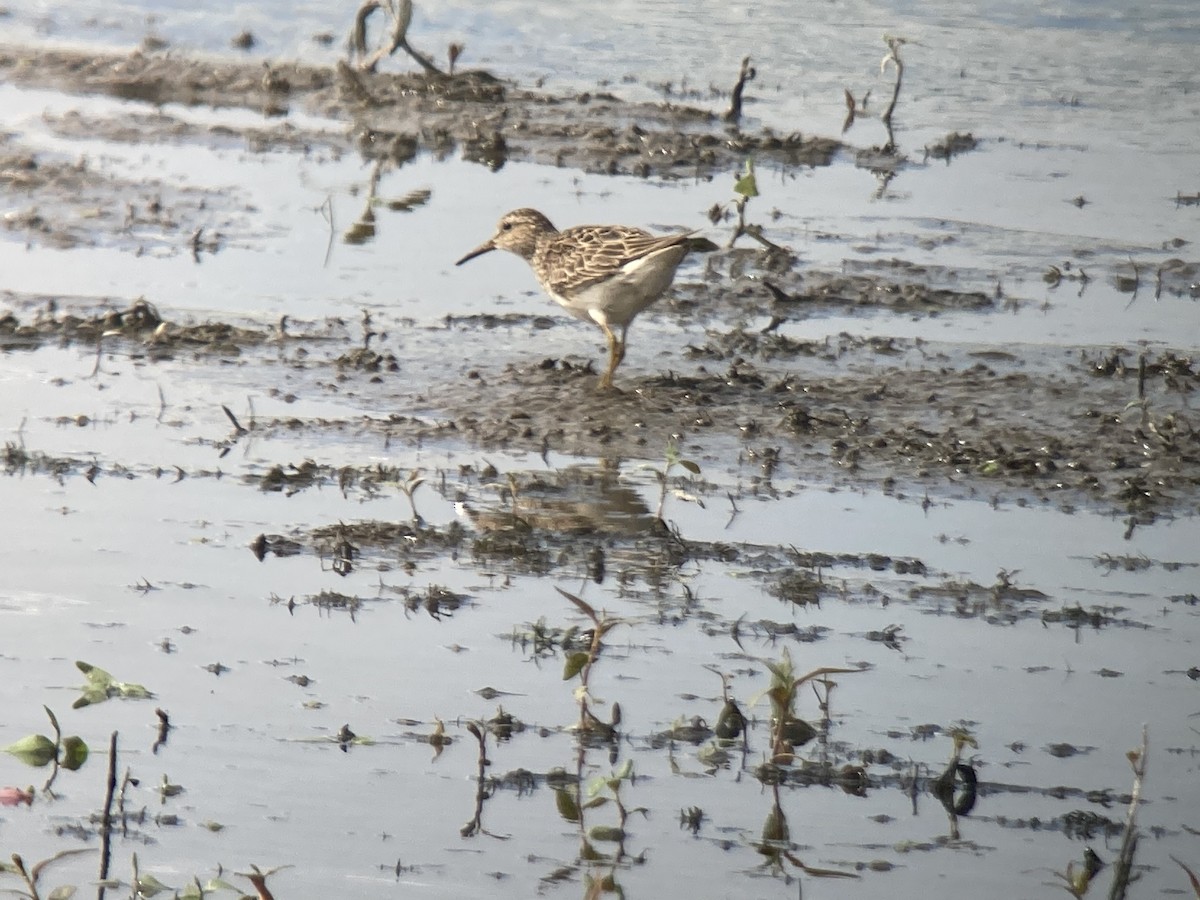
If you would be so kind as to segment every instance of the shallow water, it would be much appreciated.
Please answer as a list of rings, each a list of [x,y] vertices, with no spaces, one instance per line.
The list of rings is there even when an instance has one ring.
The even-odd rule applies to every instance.
[[[414,500],[427,525],[443,535],[462,521],[454,503],[504,509],[506,477],[553,479],[600,460],[475,446],[461,437],[411,444],[385,436],[390,414],[440,418],[436,387],[474,365],[488,375],[517,359],[592,355],[597,336],[558,318],[518,261],[488,257],[460,270],[451,265],[511,206],[537,205],[560,223],[628,220],[661,228],[706,226],[705,210],[732,197],[729,182],[650,183],[512,163],[499,170],[423,157],[382,177],[385,198],[428,187],[431,201],[407,213],[380,212],[377,239],[361,247],[333,241],[319,207],[330,200],[336,237],[360,213],[370,169],[351,153],[256,151],[206,138],[128,143],[68,129],[73,111],[108,121],[154,112],[136,104],[0,85],[0,128],[31,147],[136,183],[196,187],[226,241],[196,263],[178,236],[96,231],[95,246],[55,249],[2,236],[0,288],[84,311],[145,296],[173,320],[292,318],[309,354],[341,353],[366,309],[413,390],[405,402],[363,374],[333,375],[288,345],[259,347],[234,358],[183,351],[161,360],[136,343],[105,339],[97,372],[95,347],[0,348],[0,440],[73,463],[62,475],[16,466],[0,482],[1,744],[46,728],[42,702],[93,745],[94,759],[56,783],[62,799],[0,814],[0,845],[33,860],[81,843],[56,833],[99,806],[106,735],[121,732],[122,761],[143,780],[132,803],[182,817],[179,826],[148,822],[118,846],[113,868],[127,878],[129,855],[173,887],[226,867],[293,865],[270,879],[276,897],[586,894],[579,836],[548,788],[497,788],[483,808],[484,835],[459,836],[475,805],[476,746],[463,725],[503,707],[530,726],[507,743],[489,742],[490,774],[577,768],[576,706],[558,654],[537,657],[510,636],[536,622],[586,624],[557,586],[622,619],[596,669],[593,694],[623,707],[620,749],[639,775],[620,790],[635,814],[616,877],[628,896],[794,896],[797,889],[756,849],[774,794],[752,776],[768,752],[765,665],[787,647],[801,673],[818,666],[870,666],[836,679],[828,741],[804,748],[802,757],[857,763],[865,751],[886,750],[898,761],[869,763],[866,798],[817,784],[779,790],[796,858],[863,877],[825,881],[783,866],[809,896],[1041,895],[1086,843],[1063,834],[1065,816],[1078,809],[1121,821],[1131,776],[1125,756],[1149,724],[1151,758],[1136,897],[1188,889],[1170,854],[1195,864],[1195,604],[1200,538],[1194,504],[1137,527],[1105,508],[1039,503],[1017,492],[961,487],[922,495],[788,456],[766,479],[753,443],[695,431],[680,439],[703,478],[676,480],[664,512],[686,541],[737,549],[663,568],[655,542],[613,539],[606,580],[594,584],[572,554],[593,538],[552,542],[545,567],[481,552],[474,530],[453,552],[368,544],[347,576],[314,549],[313,530],[343,522],[407,522],[410,506],[393,482],[373,491],[328,480],[290,494],[259,489],[274,465],[393,466],[425,474]],[[1122,4],[879,5],[812,7],[795,28],[778,28],[791,4],[724,5],[699,18],[668,4],[601,4],[588,11],[515,3],[418,9],[411,37],[420,48],[465,38],[468,63],[554,90],[607,88],[635,100],[684,81],[717,109],[746,46],[756,48],[749,114],[782,131],[838,132],[843,85],[887,93],[877,74],[884,30],[911,38],[898,139],[918,163],[921,146],[953,130],[974,132],[984,146],[950,163],[908,168],[885,188],[847,157],[819,170],[764,172],[751,211],[812,270],[853,269],[902,258],[959,290],[1003,290],[1011,310],[931,316],[822,313],[782,326],[812,340],[844,332],[930,340],[932,350],[1012,343],[1048,370],[1086,349],[1146,344],[1195,352],[1200,308],[1188,292],[1131,296],[1113,283],[1133,256],[1149,271],[1172,256],[1195,260],[1195,245],[1163,246],[1200,234],[1200,208],[1173,202],[1195,188],[1194,147],[1200,92],[1190,54],[1200,26],[1188,3],[1161,3],[1126,14]],[[0,39],[133,44],[150,30],[179,47],[220,53],[242,27],[259,37],[258,55],[332,59],[310,35],[344,31],[352,9],[312,3],[225,8],[91,3],[24,5],[0,21]],[[691,744],[667,752],[653,737],[682,716],[716,721],[722,686],[707,666],[719,667],[754,723],[748,757],[708,773]],[[901,777],[939,773],[950,753],[946,736],[921,739],[920,725],[970,722],[982,791],[977,808],[953,828],[932,796],[911,798]],[[723,323],[683,321],[660,308],[638,320],[623,377],[696,368],[679,350]],[[818,571],[833,592],[811,607],[773,596],[788,550],[849,555]],[[78,658],[154,690],[154,702],[116,701],[73,713]],[[645,508],[624,514],[636,525],[656,509],[661,447],[613,464]],[[488,313],[555,316],[552,323],[449,330],[443,317]],[[438,619],[403,599],[435,584],[468,598]],[[295,537],[305,552],[260,562],[247,548],[262,533]],[[243,123],[249,113],[164,107],[172,122]],[[234,440],[222,403],[247,425],[298,419],[308,428],[262,427]],[[925,563],[918,575],[861,565],[868,553]],[[361,598],[355,614],[308,604],[323,590]],[[1093,279],[1048,286],[1042,273],[1069,260]],[[156,703],[176,724],[167,746],[151,754]],[[344,722],[377,743],[342,750],[330,739]],[[439,757],[421,740],[441,718],[454,741]],[[90,858],[50,869],[82,885],[95,875]],[[42,778],[0,757],[0,786]],[[1103,610],[1102,624],[1071,627],[1053,613]],[[613,769],[602,746],[584,754],[584,777]],[[697,805],[706,817],[697,836],[679,826],[679,811]],[[1001,602],[1004,578],[1045,598]],[[847,136],[864,147],[883,138],[870,120]],[[153,789],[165,774],[187,792],[162,801]],[[337,137],[345,125],[297,117],[294,122]],[[588,824],[613,823],[612,805],[588,812]],[[800,715],[819,721],[815,697],[803,695]],[[1088,752],[1062,759],[1050,747],[1064,742]],[[1116,841],[1088,841],[1110,862]],[[791,623],[812,642],[769,631]],[[681,283],[702,277],[698,261],[681,270]],[[37,306],[14,298],[22,319]]]

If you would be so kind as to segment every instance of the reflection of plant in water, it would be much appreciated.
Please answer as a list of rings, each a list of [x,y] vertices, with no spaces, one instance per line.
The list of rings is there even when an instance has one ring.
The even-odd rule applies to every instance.
[[[343,243],[350,245],[363,245],[373,240],[377,235],[376,207],[381,207],[392,212],[410,212],[428,202],[432,195],[430,190],[422,188],[413,190],[395,199],[385,200],[379,196],[379,187],[383,173],[405,162],[406,145],[393,146],[391,155],[376,158],[369,177],[363,210],[359,217],[342,235]],[[334,227],[332,205],[325,219],[330,227],[330,244],[327,248],[326,262],[331,251]]]
[[[772,785],[772,806],[763,824],[760,842],[755,845],[755,849],[765,858],[763,867],[769,867],[774,874],[783,876],[790,881],[791,875],[787,868],[789,864],[804,874],[820,878],[859,878],[855,873],[811,867],[807,865],[795,855],[788,822],[780,802],[779,785]]]
[[[978,742],[965,726],[958,725],[951,728],[948,733],[953,742],[951,755],[945,771],[930,784],[931,793],[938,799],[949,816],[951,840],[959,841],[958,816],[969,814],[974,807],[977,799],[977,778],[973,765],[961,763],[961,754],[965,747],[978,748]]]
[[[1142,741],[1140,749],[1128,751],[1126,755],[1134,775],[1134,779],[1119,853],[1113,864],[1113,884],[1110,894],[1111,900],[1121,900],[1125,897],[1126,889],[1132,877],[1133,862],[1140,836],[1137,824],[1137,813],[1139,808],[1148,759],[1148,728],[1143,726]]]
[[[610,803],[614,805],[617,815],[617,825],[593,825],[587,831],[587,836],[590,840],[600,842],[614,842],[618,844],[617,859],[624,855],[624,844],[627,834],[626,826],[631,813],[640,813],[646,815],[648,811],[643,806],[628,810],[621,797],[622,783],[627,782],[632,783],[634,776],[632,760],[627,759],[620,767],[608,776],[598,776],[589,781],[586,788],[586,799],[580,811],[599,808]]]
[[[648,814],[644,807],[628,808],[622,798],[623,783],[632,784],[634,777],[632,761],[627,759],[620,767],[607,776],[597,776],[588,782],[584,791],[580,792],[580,782],[555,787],[555,802],[558,813],[565,820],[578,826],[581,834],[580,862],[590,867],[585,875],[586,897],[591,898],[606,893],[624,894],[616,879],[617,868],[626,856],[627,822],[632,813]],[[588,826],[586,820],[587,812],[610,804],[616,809],[617,824],[597,824]],[[605,843],[616,844],[614,852],[606,854],[595,845]]]
[[[589,708],[596,702],[591,693],[591,673],[603,647],[603,637],[623,621],[600,614],[582,599],[558,588],[560,593],[592,621],[591,637],[586,650],[566,651],[563,679],[568,681],[579,677],[575,697],[580,709],[580,717],[576,727],[579,737],[574,779],[566,779],[554,786],[556,807],[561,818],[578,825],[581,836],[579,863],[589,868],[585,875],[586,898],[595,898],[607,893],[624,894],[616,878],[616,869],[624,859],[628,817],[635,812],[647,813],[644,808],[628,809],[622,796],[623,783],[632,783],[634,775],[631,761],[627,760],[608,776],[590,778],[584,788],[583,773],[589,746],[599,739],[609,743],[611,764],[616,762],[618,727],[621,721],[620,705],[613,702],[610,722],[602,722]],[[617,824],[587,826],[587,812],[610,804],[616,809]],[[611,855],[598,850],[595,843],[616,843],[616,849]],[[604,864],[608,868],[601,873],[592,871]]]
[[[53,863],[70,856],[93,852],[93,848],[76,848],[62,851],[27,868],[22,857],[14,852],[11,857],[11,862],[0,861],[0,874],[16,875],[24,881],[24,889],[5,888],[3,892],[37,900],[42,900],[42,895],[39,890],[39,882],[46,868]],[[77,889],[72,885],[66,885],[56,888],[46,896],[55,900],[70,897]]]
[[[480,724],[473,721],[466,724],[467,731],[477,739],[479,750],[477,760],[475,807],[472,818],[460,830],[460,834],[465,838],[473,837],[477,834],[483,834],[506,841],[506,836],[493,834],[482,827],[482,817],[484,804],[494,795],[494,780],[486,777],[486,770],[492,764],[487,755],[486,745],[487,727],[480,729]]]
[[[234,893],[242,900],[251,900],[256,897],[260,900],[275,900],[267,884],[267,879],[279,871],[293,867],[287,864],[263,871],[257,865],[251,864],[249,872],[236,872],[231,874],[249,881],[254,889],[254,895],[247,895],[244,890],[225,878],[224,868],[219,865],[217,875],[202,882],[198,876],[193,876],[191,881],[177,889],[167,885],[151,874],[141,874],[138,857],[134,852],[131,864],[132,870],[130,886],[133,897],[150,898],[170,892],[178,900],[200,900],[209,895]],[[116,887],[124,886],[119,880],[105,881],[106,886]]]
[[[1188,876],[1194,895],[1200,900],[1200,877],[1194,871],[1181,861],[1173,856],[1170,856],[1172,860],[1183,869]]]
[[[556,589],[592,621],[591,639],[586,650],[575,651],[567,654],[564,666],[563,680],[568,681],[578,676],[581,684],[575,689],[575,696],[580,709],[580,718],[577,726],[581,735],[591,735],[610,740],[616,737],[621,718],[620,704],[613,703],[610,723],[604,723],[591,711],[589,702],[594,700],[590,692],[590,675],[602,649],[604,636],[616,626],[623,624],[622,620],[601,616],[588,604],[580,598],[561,589]]]
[[[196,875],[180,889],[172,888],[151,874],[143,874],[140,869],[138,857],[134,852],[131,863],[132,871],[130,884],[126,885],[121,879],[102,879],[101,897],[105,888],[129,887],[132,897],[151,898],[165,893],[181,900],[203,900],[204,897],[221,893],[237,896],[245,900],[275,900],[267,885],[267,879],[275,873],[292,866],[280,866],[264,871],[252,863],[250,872],[233,874],[250,881],[255,891],[254,895],[248,895],[240,888],[224,878],[223,869],[215,876],[202,882]],[[34,900],[66,900],[77,892],[76,885],[61,885],[46,894],[41,893],[40,882],[47,867],[64,858],[94,852],[93,847],[63,850],[28,867],[19,854],[13,854],[10,862],[0,861],[0,873],[20,877],[25,887],[0,889],[5,893]]]

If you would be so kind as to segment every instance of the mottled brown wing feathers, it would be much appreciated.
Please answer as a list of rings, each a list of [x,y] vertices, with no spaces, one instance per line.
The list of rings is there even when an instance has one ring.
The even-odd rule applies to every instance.
[[[663,249],[685,243],[694,232],[657,236],[639,229],[619,226],[580,226],[560,232],[548,243],[537,261],[545,272],[545,282],[552,292],[560,295],[579,290],[611,276],[624,265]]]

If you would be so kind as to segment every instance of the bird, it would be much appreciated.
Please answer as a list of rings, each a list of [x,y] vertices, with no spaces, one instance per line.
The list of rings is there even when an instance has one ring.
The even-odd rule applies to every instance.
[[[526,260],[544,291],[568,312],[582,320],[597,323],[607,339],[609,363],[599,382],[599,390],[612,390],[614,372],[625,357],[627,330],[635,316],[660,298],[671,285],[677,268],[697,240],[691,231],[658,236],[638,228],[618,225],[582,225],[559,231],[544,214],[532,208],[522,208],[507,212],[500,220],[492,237],[457,261],[456,266],[496,249],[508,250]]]

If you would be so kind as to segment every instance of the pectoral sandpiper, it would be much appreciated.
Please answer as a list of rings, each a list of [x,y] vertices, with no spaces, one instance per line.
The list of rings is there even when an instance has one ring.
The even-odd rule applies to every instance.
[[[505,249],[527,260],[543,290],[566,310],[582,320],[595,322],[607,337],[610,361],[597,387],[611,389],[613,374],[625,356],[627,329],[636,315],[657,300],[671,284],[677,268],[689,250],[692,232],[656,236],[635,227],[583,225],[558,231],[542,213],[525,207],[503,215],[493,237],[457,261],[456,266],[495,249]]]

